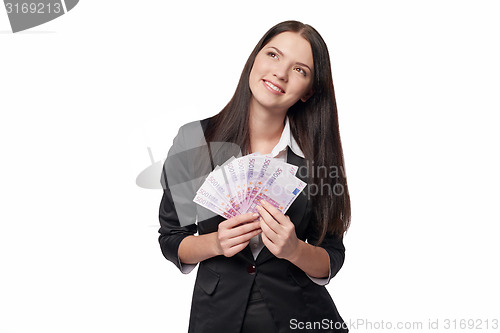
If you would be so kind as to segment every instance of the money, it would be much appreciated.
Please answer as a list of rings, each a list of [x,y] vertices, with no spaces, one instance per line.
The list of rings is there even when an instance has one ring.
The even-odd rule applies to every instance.
[[[256,206],[260,204],[260,200],[265,200],[282,212],[285,213],[307,184],[296,177],[297,166],[275,159],[268,155],[261,155],[257,153],[236,158],[232,157],[222,165],[215,168],[208,176],[195,195],[194,202],[226,218],[250,212],[257,212]]]

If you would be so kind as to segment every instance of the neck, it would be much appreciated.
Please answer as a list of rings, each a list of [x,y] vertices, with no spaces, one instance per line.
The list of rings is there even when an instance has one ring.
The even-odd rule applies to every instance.
[[[271,112],[259,105],[254,105],[257,103],[250,103],[249,125],[250,143],[252,152],[258,151],[263,154],[270,153],[273,147],[278,143],[284,128],[284,124],[286,113],[280,112],[281,113]]]

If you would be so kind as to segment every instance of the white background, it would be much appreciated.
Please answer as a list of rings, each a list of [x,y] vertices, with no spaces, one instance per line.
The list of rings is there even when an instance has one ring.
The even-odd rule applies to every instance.
[[[0,208],[0,333],[29,332],[186,332],[195,273],[184,275],[163,258],[157,241],[159,190],[145,190],[135,185],[135,177],[151,163],[146,147],[151,147],[156,161],[164,159],[180,124],[214,115],[230,100],[248,55],[262,35],[274,24],[292,18],[315,26],[329,45],[352,205],[352,226],[345,237],[346,263],[327,287],[345,321],[368,320],[372,322],[420,321],[454,319],[500,319],[498,252],[499,197],[498,124],[500,82],[498,1],[176,1],[81,1],[71,12],[51,22],[23,33],[11,34],[6,12],[0,8]]]

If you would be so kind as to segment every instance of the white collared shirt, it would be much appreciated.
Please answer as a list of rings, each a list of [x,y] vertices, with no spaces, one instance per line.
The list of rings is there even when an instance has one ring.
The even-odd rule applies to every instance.
[[[287,160],[287,154],[288,148],[292,150],[297,156],[304,158],[304,154],[297,143],[290,130],[290,126],[288,117],[286,117],[285,126],[282,133],[281,137],[277,145],[272,149],[271,156],[284,162],[288,161]],[[249,244],[255,261],[260,252],[264,246],[262,239],[261,234],[252,237]],[[331,269],[327,278],[318,278],[312,277],[306,274],[312,281],[319,285],[325,285],[329,282],[331,275]]]
[[[289,119],[290,118],[286,117],[285,126],[283,130],[282,134],[278,143],[273,149],[270,155],[274,158],[286,162],[287,158],[287,151],[289,147],[297,156],[304,158],[304,154],[298,145],[290,130]],[[253,237],[250,241],[250,248],[252,253],[255,260],[264,246],[262,239],[260,234]]]
[[[280,160],[286,163],[288,147],[298,156],[304,158],[304,154],[297,143],[290,130],[290,126],[288,117],[286,117],[285,126],[279,141],[270,154],[272,157]],[[259,234],[250,239],[249,245],[255,261],[264,246],[261,235]],[[326,285],[330,281],[331,275],[331,269],[327,278],[315,278],[306,274],[312,281],[319,285]],[[181,263],[181,271],[186,274],[192,271],[197,264],[187,264]]]

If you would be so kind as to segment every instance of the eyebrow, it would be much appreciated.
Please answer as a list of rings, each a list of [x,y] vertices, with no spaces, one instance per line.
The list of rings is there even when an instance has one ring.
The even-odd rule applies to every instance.
[[[273,46],[268,47],[274,49],[278,52],[276,53],[278,53],[282,56],[284,55],[282,51],[277,48]],[[308,68],[310,72],[312,72],[311,68],[307,65],[303,63],[299,62],[296,62],[296,64],[303,66]]]

